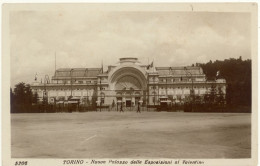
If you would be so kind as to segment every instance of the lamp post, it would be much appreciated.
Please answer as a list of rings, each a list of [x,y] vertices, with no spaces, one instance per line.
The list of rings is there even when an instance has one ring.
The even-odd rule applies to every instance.
[[[193,109],[194,95],[193,82],[193,76],[191,72],[187,71],[187,69],[188,68],[184,67],[186,73],[186,77],[189,73],[192,83],[192,86],[191,93],[190,93],[192,98],[191,105],[191,110],[193,113]]]
[[[166,96],[168,100],[168,78],[166,74]]]
[[[101,76],[100,79],[100,112],[101,112],[102,98],[101,93],[102,95],[102,91],[101,80]]]
[[[171,94],[170,97],[171,95],[170,102],[170,109],[172,112],[172,108],[173,96],[173,92],[172,88],[173,86],[172,75],[170,75],[170,90],[171,88],[170,93]]]
[[[148,105],[149,103],[149,96],[150,98],[149,94],[150,82],[150,74],[148,74],[147,80],[147,84],[146,93],[147,93],[146,97],[145,101],[146,99],[146,111],[149,111]]]
[[[45,75],[44,80],[44,94],[43,98],[44,110],[45,114],[46,112],[46,104],[48,104],[48,94],[46,88],[46,81],[48,85],[49,81],[49,76],[47,75]]]
[[[70,97],[72,98],[72,73],[74,69],[71,69],[70,74],[71,79],[70,84],[71,82],[71,93]]]
[[[154,93],[153,91],[154,95],[154,100],[153,98],[154,102],[153,100],[154,104],[154,108],[155,106],[155,75],[153,78],[153,89]]]
[[[135,98],[135,93],[134,95],[135,89],[131,87],[130,90],[130,96],[131,100],[130,111],[132,111],[132,108],[133,100],[131,99]],[[134,99],[134,101],[135,101],[135,100]],[[134,102],[134,104],[135,104],[135,103]]]
[[[71,87],[71,94],[69,98],[70,99],[72,99],[72,90],[73,86],[72,81],[72,73],[74,69],[71,69],[70,73],[71,81],[70,79]],[[72,103],[69,103],[69,111],[72,112]]]
[[[118,111],[118,102],[119,104],[118,100],[116,106],[117,104],[117,113]]]
[[[166,111],[168,111],[168,78],[166,73],[166,100],[167,98],[166,103]]]

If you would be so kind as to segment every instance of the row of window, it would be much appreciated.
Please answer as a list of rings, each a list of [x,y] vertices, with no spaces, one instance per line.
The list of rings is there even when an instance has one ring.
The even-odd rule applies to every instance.
[[[82,81],[84,80],[71,80],[73,81],[69,80],[61,80],[55,81],[54,79],[53,83],[62,84],[72,84],[70,83],[75,84],[82,84],[87,83],[85,84],[93,83],[97,83],[97,81],[95,80],[90,80],[84,81],[86,80]]]
[[[168,88],[164,87],[160,87],[160,89],[176,89],[176,88],[170,87],[166,87]],[[178,89],[182,89],[187,88],[185,89],[190,89],[193,87],[177,87],[177,90]],[[204,90],[204,88],[208,89],[208,87],[203,87],[205,86],[200,87],[194,86],[193,89],[199,88],[203,88]],[[157,89],[156,86],[151,86],[150,89],[154,89],[153,90]]]
[[[193,78],[181,77],[179,78],[159,78],[159,82],[166,82],[164,83],[168,82],[166,83],[173,82],[185,82],[200,81],[205,81],[205,78],[202,77],[198,78]],[[151,80],[150,78],[150,82],[154,82],[158,81],[158,79],[153,77]]]
[[[63,91],[71,91],[71,89],[52,89],[52,91],[60,91],[58,90]],[[79,91],[83,90],[84,91],[93,91],[93,90],[79,89],[73,89],[73,92],[75,90]],[[35,89],[35,91],[45,91],[42,89]],[[51,90],[46,90],[49,91]],[[105,90],[104,88],[103,90]]]
[[[71,89],[51,89],[55,91],[61,90],[59,91],[70,91]],[[84,90],[85,92],[85,89],[81,89],[77,88],[78,89],[73,89],[74,90],[79,90],[77,91]],[[35,89],[35,91],[43,91],[45,90],[39,89]],[[100,90],[107,90],[105,89],[107,88],[104,87],[100,88]],[[87,91],[89,91],[88,89]]]
[[[166,79],[159,79],[160,82],[174,82],[176,81],[177,82],[182,81],[186,82],[189,81],[193,81],[189,78],[190,79],[184,78],[181,77],[181,78],[170,79],[169,81],[169,79],[166,81]]]
[[[89,81],[85,81],[81,80],[79,81],[74,80],[73,82],[72,80],[72,84],[85,84],[96,83],[100,83],[100,81],[91,80]],[[63,80],[61,81],[53,81],[53,83],[62,84],[71,84],[71,81],[67,80]]]
[[[173,82],[178,81],[176,82],[181,81],[192,81],[192,79],[190,78],[185,78],[181,77],[179,78],[166,78],[168,79],[164,78],[159,78],[159,83],[160,82]],[[154,82],[158,81],[158,79],[157,79],[154,77],[151,79],[149,80]],[[194,81],[194,78],[193,79]]]

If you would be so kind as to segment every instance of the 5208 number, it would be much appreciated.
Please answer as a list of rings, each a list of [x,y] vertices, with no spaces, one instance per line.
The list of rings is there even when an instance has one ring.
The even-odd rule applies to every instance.
[[[16,161],[15,164],[15,166],[22,165],[27,165],[29,163],[26,161]]]

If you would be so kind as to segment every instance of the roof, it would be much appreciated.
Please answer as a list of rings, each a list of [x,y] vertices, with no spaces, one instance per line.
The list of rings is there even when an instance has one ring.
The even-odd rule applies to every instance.
[[[55,72],[55,77],[95,77],[99,74],[100,74],[102,69],[100,68],[60,68],[62,69],[57,69]]]
[[[188,66],[186,67],[156,67],[157,73],[158,71],[159,76],[166,75],[187,75],[187,73],[191,73],[193,75],[202,75],[204,74],[202,68],[200,67],[194,67]]]

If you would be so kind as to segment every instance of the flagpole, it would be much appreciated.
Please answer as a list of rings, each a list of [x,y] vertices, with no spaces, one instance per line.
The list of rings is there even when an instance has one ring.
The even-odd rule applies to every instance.
[[[153,60],[153,72],[155,72],[154,61],[154,57]]]
[[[102,75],[103,73],[103,58],[102,60]]]
[[[56,71],[56,50],[55,52],[55,73]]]
[[[56,50],[55,52],[55,77],[56,75]],[[57,80],[57,85],[58,83],[58,78]]]

